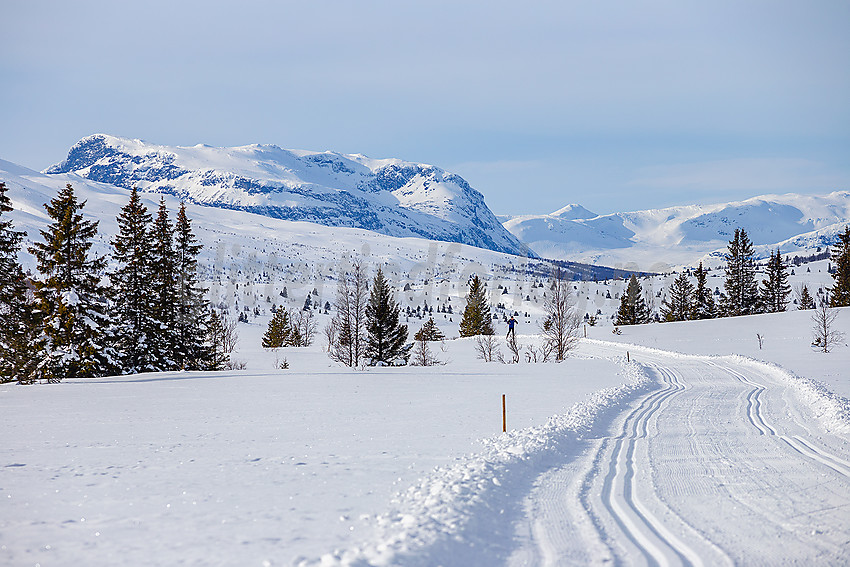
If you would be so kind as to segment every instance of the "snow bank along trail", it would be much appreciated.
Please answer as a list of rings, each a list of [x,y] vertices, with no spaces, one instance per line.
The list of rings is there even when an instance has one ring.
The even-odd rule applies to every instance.
[[[522,497],[530,491],[533,482],[541,473],[562,463],[574,461],[587,447],[585,439],[594,429],[608,423],[635,399],[657,387],[636,364],[627,364],[624,357],[620,357],[622,386],[595,391],[588,399],[573,406],[565,413],[551,417],[545,425],[517,430],[486,440],[483,452],[458,459],[451,465],[439,467],[397,496],[390,511],[377,518],[373,537],[358,547],[333,552],[314,560],[304,558],[296,561],[296,565],[394,565],[417,566],[446,565],[502,565],[514,549],[513,527],[522,516]]]
[[[513,565],[612,564],[633,565],[718,565],[847,564],[850,560],[850,445],[833,412],[827,416],[812,404],[818,402],[781,369],[735,357],[701,357],[676,354],[645,348],[592,341],[583,350],[601,356],[621,356],[627,348],[660,387],[638,398],[615,421],[610,431],[597,431],[591,447],[576,459],[546,471],[537,479],[524,504],[525,517],[517,523],[516,548],[506,563]]]

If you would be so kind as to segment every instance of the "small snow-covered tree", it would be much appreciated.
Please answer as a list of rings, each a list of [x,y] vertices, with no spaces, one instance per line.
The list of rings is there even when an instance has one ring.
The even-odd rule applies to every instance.
[[[815,303],[808,289],[807,285],[804,284],[800,290],[799,297],[799,310],[808,310],[815,309]]]
[[[374,278],[369,300],[366,309],[367,342],[365,356],[369,359],[371,364],[394,365],[407,360],[410,348],[407,344],[408,332],[407,326],[400,324],[399,319],[400,310],[396,302],[389,284],[384,276],[383,271],[379,268]]]
[[[413,338],[417,341],[441,341],[445,339],[445,336],[434,321],[433,317],[429,317],[429,319],[420,329]]]

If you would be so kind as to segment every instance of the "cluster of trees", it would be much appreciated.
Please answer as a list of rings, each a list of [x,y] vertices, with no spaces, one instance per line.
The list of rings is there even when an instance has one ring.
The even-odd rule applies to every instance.
[[[354,367],[362,364],[387,366],[394,366],[407,364],[413,344],[407,344],[408,328],[400,323],[400,309],[393,295],[392,290],[381,269],[375,274],[370,292],[364,266],[357,261],[349,271],[341,270],[337,287],[336,314],[324,330],[328,341],[328,355],[335,361]]]
[[[114,269],[107,271],[107,258],[90,252],[99,224],[82,216],[85,201],[79,202],[70,183],[45,208],[52,222],[41,233],[42,240],[27,249],[36,258],[38,277],[26,276],[16,257],[24,234],[13,230],[11,222],[0,219],[0,357],[0,380],[28,383],[39,381],[57,382],[65,378],[102,376],[111,374],[184,369],[220,369],[227,360],[228,328],[221,316],[209,310],[197,278],[197,258],[200,248],[182,203],[174,225],[162,200],[155,221],[134,190],[118,217],[119,233],[111,240]],[[0,182],[0,215],[12,210],[5,185]]]
[[[717,304],[707,283],[707,272],[701,263],[694,273],[696,284],[692,283],[688,274],[683,272],[677,276],[670,286],[660,309],[661,318],[665,321],[680,321],[720,317],[782,312],[786,310],[792,289],[788,282],[790,262],[783,258],[779,250],[772,252],[765,266],[765,278],[759,283],[756,277],[756,265],[753,245],[744,229],[737,229],[729,243],[726,258],[724,289],[725,293]],[[833,251],[831,258],[836,267],[832,275],[836,284],[829,290],[829,307],[850,306],[850,225],[839,236],[839,243]],[[651,321],[651,314],[642,293],[641,285],[633,274],[621,299],[615,325],[627,325],[645,323]],[[806,285],[799,290],[799,309],[815,309],[816,305]]]
[[[283,347],[307,347],[311,345],[315,335],[316,325],[311,306],[306,306],[301,310],[289,310],[282,308],[273,308],[273,315],[262,341],[263,348],[273,349]]]

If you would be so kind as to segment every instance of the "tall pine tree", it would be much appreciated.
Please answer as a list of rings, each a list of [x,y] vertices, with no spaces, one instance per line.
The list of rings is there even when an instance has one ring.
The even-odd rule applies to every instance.
[[[72,187],[69,183],[45,208],[53,222],[40,232],[44,242],[36,242],[29,250],[36,258],[41,279],[36,282],[36,295],[43,318],[44,341],[42,358],[39,365],[39,376],[53,382],[66,378],[103,376],[114,370],[114,353],[110,346],[108,332],[110,324],[107,314],[107,291],[100,282],[107,262],[104,257],[89,255],[93,239],[97,232],[97,222],[84,220],[81,212],[86,202],[79,203]]]
[[[174,249],[174,230],[168,218],[168,213],[164,197],[161,197],[157,216],[154,222],[152,235],[154,240],[154,245],[150,255],[151,267],[151,287],[153,302],[152,311],[155,327],[152,337],[152,358],[154,365],[163,370],[175,370],[180,368],[177,362],[179,345],[177,331],[177,312],[176,255]]]
[[[694,318],[694,288],[690,281],[686,272],[682,271],[673,281],[668,292],[668,297],[663,300],[661,310],[661,315],[664,320],[669,322],[676,321],[686,321]]]
[[[733,239],[729,242],[726,257],[727,265],[725,271],[726,278],[724,284],[726,295],[722,304],[724,316],[737,316],[753,314],[757,312],[759,303],[758,286],[755,276],[754,250],[745,230],[736,228]]]
[[[0,382],[18,381],[20,383],[31,383],[34,378],[36,357],[33,346],[38,344],[37,337],[37,319],[31,295],[23,269],[18,260],[21,241],[25,233],[14,230],[12,221],[3,219],[3,214],[12,211],[11,201],[6,194],[7,186],[0,181]]]
[[[622,293],[620,305],[617,314],[616,325],[631,325],[648,323],[650,320],[650,314],[642,293],[642,289],[635,275],[631,274],[626,290]]]
[[[762,310],[767,313],[785,312],[788,302],[788,297],[791,292],[791,287],[788,283],[788,264],[782,259],[779,249],[775,253],[771,253],[770,258],[767,264],[765,274],[768,278],[762,281],[762,287],[760,291],[760,298]]]
[[[206,290],[198,284],[198,263],[197,258],[202,248],[192,230],[191,222],[186,213],[185,204],[181,203],[177,216],[175,228],[175,280],[176,292],[175,337],[176,344],[175,361],[178,368],[189,370],[198,370],[207,367],[206,361],[211,357],[205,338],[207,321],[210,321],[207,303],[204,298]]]
[[[155,239],[151,228],[152,216],[141,201],[137,189],[133,187],[128,205],[123,207],[117,219],[120,232],[112,240],[114,250],[113,257],[119,264],[110,277],[113,284],[115,316],[119,335],[118,344],[121,353],[122,371],[130,374],[139,372],[164,370],[156,353],[157,335],[160,331],[155,312],[158,308],[155,301],[153,254]]]
[[[394,297],[390,286],[379,267],[374,279],[369,299],[366,309],[367,342],[365,355],[373,365],[393,365],[406,362],[409,355],[410,347],[406,344],[408,336],[408,329],[406,325],[400,325],[399,316],[400,311]]]
[[[463,313],[460,325],[460,337],[467,337],[481,335],[494,335],[495,333],[492,323],[492,318],[490,308],[486,295],[486,291],[482,282],[476,274],[470,284],[469,291],[466,298],[466,306]]]
[[[850,306],[850,225],[848,225],[843,233],[839,233],[839,243],[832,251],[831,259],[835,266],[835,270],[832,275],[835,283],[829,290],[830,296],[830,306],[835,307]]]
[[[707,285],[707,272],[703,267],[702,261],[699,265],[695,272],[697,283],[694,293],[694,319],[708,319],[716,317],[716,307],[711,290]]]

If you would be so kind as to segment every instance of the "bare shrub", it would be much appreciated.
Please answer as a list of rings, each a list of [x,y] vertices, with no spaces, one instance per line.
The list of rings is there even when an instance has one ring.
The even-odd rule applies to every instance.
[[[812,345],[818,347],[822,352],[827,353],[834,347],[839,345],[844,339],[844,334],[834,329],[834,322],[838,315],[838,310],[829,308],[828,298],[824,296],[824,299],[815,310],[811,318],[814,324],[813,329],[813,335],[814,339]]]
[[[550,290],[545,299],[544,306],[546,317],[540,328],[545,343],[557,361],[563,361],[568,351],[574,348],[579,338],[578,331],[581,325],[581,319],[574,310],[575,300],[566,282],[562,279],[563,275],[560,269],[555,269],[552,274]]]
[[[475,339],[475,348],[478,358],[482,359],[486,362],[491,362],[496,359],[501,355],[495,335],[477,335]]]

